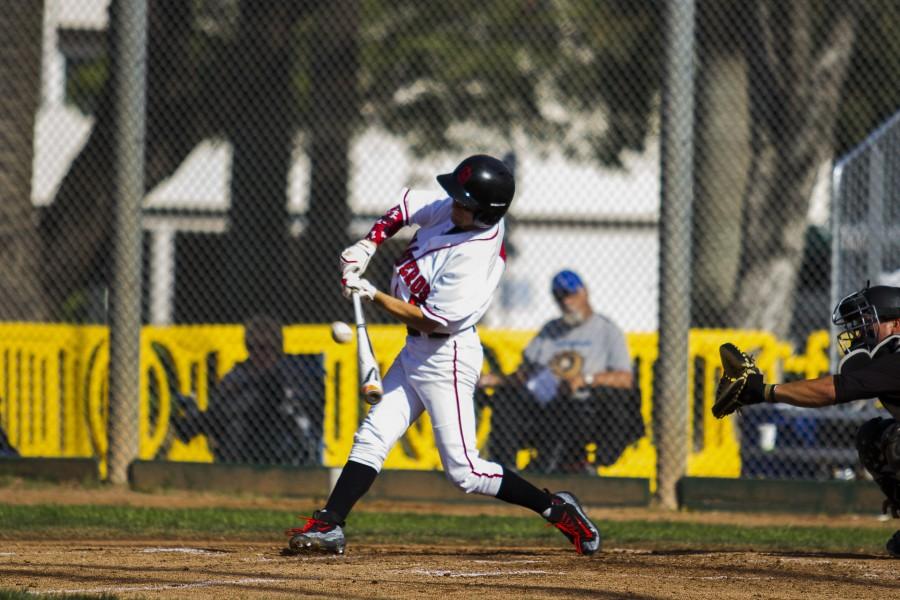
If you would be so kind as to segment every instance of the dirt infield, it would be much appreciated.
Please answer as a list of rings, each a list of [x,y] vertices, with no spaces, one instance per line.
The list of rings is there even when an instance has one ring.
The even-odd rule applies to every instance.
[[[114,593],[123,597],[162,598],[264,598],[287,597],[337,598],[415,598],[430,595],[446,599],[495,598],[606,598],[660,599],[803,598],[836,599],[900,596],[900,581],[895,562],[884,557],[855,555],[707,552],[686,549],[661,552],[609,549],[594,558],[575,557],[568,549],[548,550],[450,546],[353,545],[345,556],[282,557],[280,547],[269,541],[242,543],[207,542],[178,545],[171,540],[128,542],[83,542],[72,540],[62,543],[25,541],[8,543],[0,554],[0,579],[5,587],[57,593]]]
[[[710,551],[693,548],[609,547],[593,558],[577,557],[562,539],[560,547],[516,548],[467,544],[391,545],[350,538],[346,556],[283,556],[284,539],[275,532],[272,538],[246,542],[219,540],[180,542],[176,531],[168,539],[103,541],[71,539],[51,540],[23,539],[6,540],[0,550],[0,587],[59,593],[113,593],[121,597],[150,598],[414,598],[439,595],[442,600],[462,598],[614,598],[659,599],[806,598],[829,599],[900,597],[898,562],[882,555],[810,553]],[[117,488],[86,490],[13,484],[0,487],[0,503],[124,504],[142,506],[242,506],[292,509],[311,500],[247,498],[186,493],[140,494]],[[678,514],[648,510],[590,510],[597,520],[634,519],[700,520],[704,522],[776,524],[843,525],[886,527],[873,517],[799,517],[795,515],[738,515],[726,513]],[[494,504],[444,506],[362,503],[359,510],[393,510],[471,514],[522,514],[520,509]]]

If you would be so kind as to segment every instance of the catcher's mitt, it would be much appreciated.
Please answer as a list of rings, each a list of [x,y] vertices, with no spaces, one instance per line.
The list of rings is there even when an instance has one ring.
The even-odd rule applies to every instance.
[[[582,355],[576,351],[570,350],[566,350],[558,353],[552,357],[548,365],[550,370],[554,376],[560,379],[569,380],[581,373],[584,360]]]
[[[774,386],[766,386],[762,376],[752,357],[740,351],[737,347],[730,343],[726,343],[720,346],[720,351],[723,373],[716,390],[715,399],[712,409],[713,414],[717,419],[731,414],[743,406],[765,402],[770,395]]]

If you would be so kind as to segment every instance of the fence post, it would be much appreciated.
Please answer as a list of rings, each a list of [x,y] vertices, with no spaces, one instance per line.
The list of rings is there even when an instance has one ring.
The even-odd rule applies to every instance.
[[[144,177],[146,34],[147,9],[146,0],[131,0],[119,3],[113,12],[117,55],[113,61],[116,66],[115,115],[116,121],[115,188],[116,192],[115,251],[110,318],[109,404],[108,439],[108,480],[112,483],[126,483],[128,464],[137,457],[140,380],[141,286],[141,203],[144,192]]]
[[[687,445],[687,399],[688,340],[690,323],[690,279],[693,142],[694,21],[695,9],[694,0],[670,0],[668,8],[668,32],[667,65],[662,118],[663,127],[661,160],[660,251],[659,326],[659,352],[654,379],[654,428],[657,453],[657,497],[661,506],[672,509],[677,508],[676,484],[686,471]]]

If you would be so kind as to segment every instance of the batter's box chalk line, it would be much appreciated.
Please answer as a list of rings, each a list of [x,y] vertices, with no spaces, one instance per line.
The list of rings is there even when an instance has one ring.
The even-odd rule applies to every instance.
[[[143,553],[172,553],[195,554],[211,554],[226,553],[226,551],[221,550],[186,547],[152,547],[139,550]]]
[[[471,561],[473,563],[500,564],[531,564],[540,563],[543,562],[535,559],[476,559]]]
[[[264,578],[243,578],[232,580],[209,580],[192,583],[179,583],[129,586],[108,586],[96,588],[49,590],[41,592],[48,594],[78,594],[101,593],[120,593],[144,591],[157,591],[175,589],[190,589],[221,586],[235,586],[257,584],[266,584],[279,583],[278,579]]]
[[[540,570],[533,570],[529,569],[519,570],[477,571],[452,571],[441,569],[413,569],[409,570],[398,570],[399,573],[407,573],[437,577],[500,577],[520,575],[549,575],[551,574],[560,575],[563,573]]]

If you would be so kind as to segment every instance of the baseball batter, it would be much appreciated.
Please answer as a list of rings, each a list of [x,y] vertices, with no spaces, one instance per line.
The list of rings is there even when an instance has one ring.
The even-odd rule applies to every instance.
[[[600,534],[572,493],[542,491],[502,465],[481,458],[475,444],[476,425],[473,396],[483,363],[482,348],[476,326],[490,304],[505,268],[503,218],[513,199],[515,187],[513,174],[503,162],[488,155],[474,155],[462,161],[453,172],[436,177],[446,194],[404,190],[400,203],[378,219],[367,236],[341,254],[342,279],[345,297],[355,294],[378,305],[408,327],[406,344],[384,377],[384,399],[372,408],[356,433],[350,456],[324,508],[315,512],[303,527],[289,530],[291,550],[297,553],[312,550],[343,553],[345,544],[343,528],[351,509],[373,484],[390,449],[425,410],[430,414],[435,440],[447,478],[464,492],[487,495],[534,510],[560,529],[570,540],[579,554],[591,555],[600,549]],[[419,226],[401,258],[394,265],[390,294],[378,290],[361,276],[378,246],[404,226]]]

